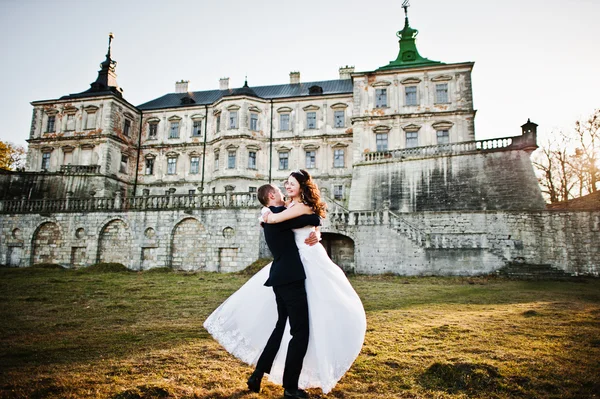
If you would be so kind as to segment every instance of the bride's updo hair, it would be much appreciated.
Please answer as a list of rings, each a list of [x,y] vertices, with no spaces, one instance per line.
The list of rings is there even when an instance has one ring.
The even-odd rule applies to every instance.
[[[327,206],[326,203],[321,200],[320,193],[317,185],[313,180],[309,173],[305,170],[302,169],[291,172],[290,176],[294,177],[298,182],[300,186],[300,195],[302,202],[312,208],[316,215],[322,218],[326,218],[326,210]]]

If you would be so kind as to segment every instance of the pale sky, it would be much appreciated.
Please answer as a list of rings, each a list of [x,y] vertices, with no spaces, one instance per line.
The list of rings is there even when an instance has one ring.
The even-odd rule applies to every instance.
[[[398,40],[394,34],[404,26],[402,0],[361,1],[355,0],[305,0],[301,1],[265,0],[255,2],[232,0],[208,1],[104,0],[100,2],[64,0],[0,0],[0,48],[2,55],[0,113],[2,124],[0,140],[24,144],[29,134],[33,101],[51,99],[87,90],[105,57],[109,31],[115,34],[111,53],[117,62],[118,83],[124,90],[125,99],[136,106],[173,91],[176,80],[189,80],[191,91],[217,89],[219,78],[230,77],[230,87],[242,87],[246,74],[250,86],[289,83],[289,71],[301,71],[301,81],[337,80],[339,66],[354,65],[357,71],[370,71],[386,64],[398,55]],[[554,131],[570,129],[576,120],[587,116],[600,106],[600,52],[598,42],[600,35],[600,0],[508,0],[502,1],[470,0],[410,0],[409,15],[411,26],[419,30],[417,45],[421,56],[448,63],[475,61],[472,78],[477,139],[518,135],[527,118],[539,124],[540,141]]]

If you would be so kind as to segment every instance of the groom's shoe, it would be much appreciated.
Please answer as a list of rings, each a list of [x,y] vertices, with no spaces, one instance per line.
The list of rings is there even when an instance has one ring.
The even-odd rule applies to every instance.
[[[261,381],[263,377],[264,373],[258,370],[255,370],[249,378],[247,382],[248,389],[253,392],[259,393],[260,391]]]
[[[308,393],[306,391],[299,389],[285,389],[284,392],[284,398],[304,399],[308,399],[309,397]]]

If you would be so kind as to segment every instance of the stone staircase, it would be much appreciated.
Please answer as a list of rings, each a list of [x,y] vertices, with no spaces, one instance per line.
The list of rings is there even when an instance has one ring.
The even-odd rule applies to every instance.
[[[509,262],[506,266],[496,271],[499,276],[518,279],[541,280],[555,280],[568,279],[573,277],[572,275],[562,270],[547,264],[530,264],[518,261]]]

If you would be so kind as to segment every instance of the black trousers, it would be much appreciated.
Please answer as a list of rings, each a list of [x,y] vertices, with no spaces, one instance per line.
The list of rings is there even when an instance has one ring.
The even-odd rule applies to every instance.
[[[257,363],[257,369],[269,374],[273,363],[280,346],[287,319],[289,318],[291,339],[288,346],[283,377],[283,387],[287,389],[297,389],[303,362],[307,349],[309,337],[309,326],[307,298],[304,280],[273,287],[276,298],[278,319],[274,329]]]

